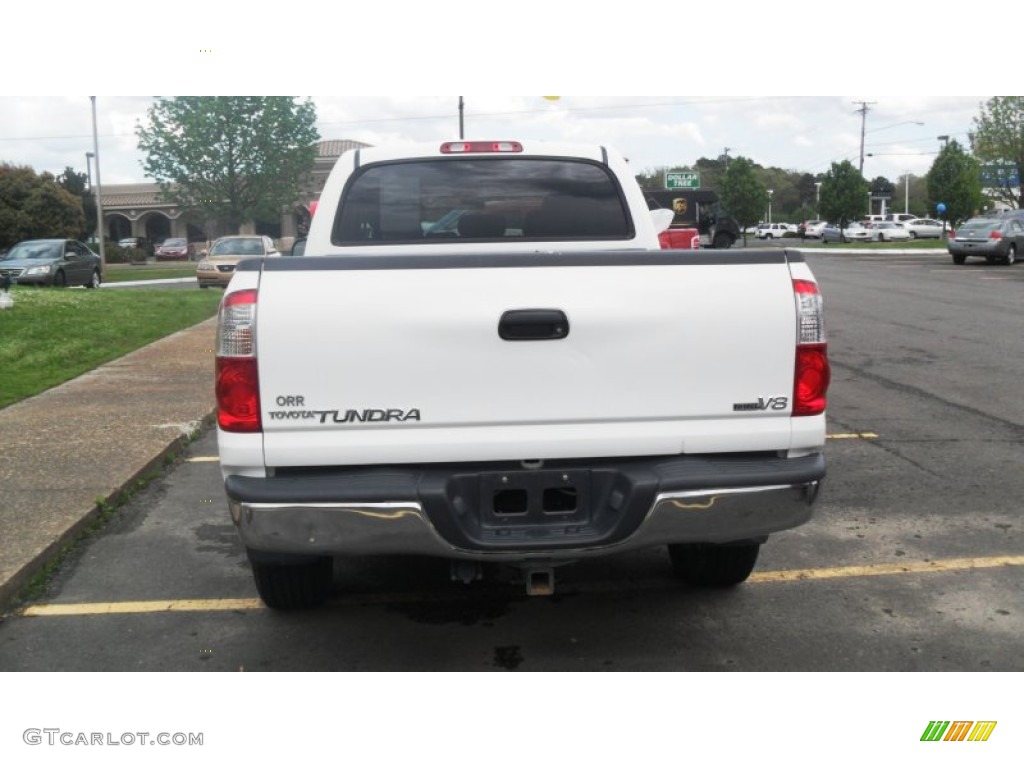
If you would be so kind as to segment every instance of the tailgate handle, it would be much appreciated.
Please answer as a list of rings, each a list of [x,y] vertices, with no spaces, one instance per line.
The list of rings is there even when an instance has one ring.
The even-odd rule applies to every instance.
[[[554,340],[566,338],[569,332],[569,323],[564,311],[553,309],[524,309],[505,311],[501,316],[498,327],[499,336],[504,340],[513,341]]]

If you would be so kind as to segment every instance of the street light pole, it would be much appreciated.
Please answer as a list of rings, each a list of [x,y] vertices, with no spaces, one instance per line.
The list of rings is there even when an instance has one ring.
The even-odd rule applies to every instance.
[[[94,197],[94,207],[95,205],[95,193],[92,182],[92,160],[94,156],[93,152],[86,152],[87,168],[88,193]],[[97,243],[98,243],[102,235],[99,225],[99,219],[97,219],[97,225],[93,233]]]
[[[815,218],[820,220],[820,189],[823,182],[817,181],[819,182],[814,182],[816,189],[816,205]]]
[[[767,221],[770,225],[772,222],[772,210],[771,203],[773,192],[772,188],[767,190],[768,198],[768,202]]]
[[[105,244],[101,195],[100,163],[98,149],[98,139],[96,109],[96,97],[91,95],[92,111],[93,137],[94,148],[93,153],[96,166],[96,175],[95,198],[97,213],[97,224],[101,270],[105,270],[106,265],[105,252]]]
[[[905,174],[905,206],[904,213],[909,215],[909,191],[910,171],[908,170]]]

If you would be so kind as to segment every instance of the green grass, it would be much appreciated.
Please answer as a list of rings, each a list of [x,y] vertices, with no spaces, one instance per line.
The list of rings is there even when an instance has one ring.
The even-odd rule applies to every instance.
[[[196,271],[196,263],[192,262],[165,262],[142,265],[120,264],[108,264],[104,270],[103,281],[109,283],[142,280],[149,280],[175,278],[194,278]]]
[[[60,289],[15,286],[10,292],[15,303],[13,307],[0,311],[0,408],[41,392],[163,337],[214,316],[222,293],[218,291],[155,290],[127,288],[107,291],[76,288]]]
[[[833,243],[823,244],[821,240],[808,240],[804,243],[804,247],[810,247],[856,249],[883,251],[890,250],[946,250],[947,241],[943,239],[917,239],[907,241],[878,243],[874,242]]]
[[[773,241],[759,241],[752,235],[748,235],[747,244],[748,246],[766,243],[774,243],[792,247],[815,248],[832,248],[873,250],[946,250],[946,239],[919,239],[895,242],[866,242],[824,243],[819,239],[808,239],[801,241],[799,237],[793,238],[784,238]]]

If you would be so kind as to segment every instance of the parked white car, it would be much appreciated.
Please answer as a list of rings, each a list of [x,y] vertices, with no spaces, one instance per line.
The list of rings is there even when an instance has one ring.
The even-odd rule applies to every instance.
[[[884,220],[886,221],[903,223],[917,218],[915,215],[907,213],[890,213],[885,215]]]
[[[823,230],[827,224],[827,222],[822,220],[813,220],[805,223],[805,237],[810,238],[821,238]]]
[[[896,241],[907,241],[913,238],[910,233],[901,223],[888,221],[882,222],[874,222],[869,229],[871,235],[871,239],[879,242]]]
[[[797,228],[792,224],[777,222],[772,223],[762,223],[759,227],[756,233],[756,237],[760,239],[769,239],[785,237],[791,237],[797,234]]]

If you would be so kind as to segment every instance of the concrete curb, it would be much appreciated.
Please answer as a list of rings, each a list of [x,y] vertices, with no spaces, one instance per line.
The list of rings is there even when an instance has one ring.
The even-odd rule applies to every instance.
[[[212,423],[215,407],[213,380],[213,344],[217,318],[212,318],[155,342],[52,389],[0,410],[0,531],[0,606],[7,606],[29,582],[73,544],[102,515],[103,505],[119,503],[132,494],[140,482],[157,475],[167,458],[176,454]]]
[[[120,506],[145,484],[159,475],[168,459],[181,453],[185,446],[200,436],[205,429],[215,423],[215,411],[203,419],[194,433],[177,437],[149,461],[117,487],[113,488],[110,493],[97,499],[95,504],[83,512],[75,514],[73,522],[42,550],[30,558],[14,573],[0,583],[0,616],[15,601],[19,594],[34,578],[59,560],[85,537],[87,530],[104,512],[103,506]]]

